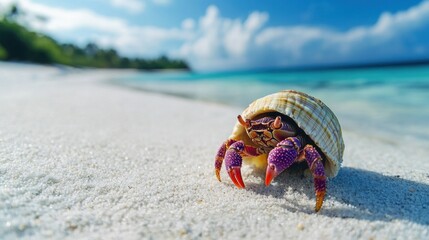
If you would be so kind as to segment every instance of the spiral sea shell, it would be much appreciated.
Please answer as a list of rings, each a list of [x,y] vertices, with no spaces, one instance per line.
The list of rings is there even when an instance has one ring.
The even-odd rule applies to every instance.
[[[324,154],[324,165],[327,176],[332,178],[337,175],[343,160],[344,145],[341,128],[337,118],[331,110],[320,100],[304,93],[292,90],[284,90],[258,99],[253,102],[243,111],[242,116],[246,119],[251,119],[256,116],[264,113],[277,112],[290,117],[304,132]],[[230,137],[232,139],[243,140],[245,144],[254,145],[246,132],[245,128],[237,122]]]

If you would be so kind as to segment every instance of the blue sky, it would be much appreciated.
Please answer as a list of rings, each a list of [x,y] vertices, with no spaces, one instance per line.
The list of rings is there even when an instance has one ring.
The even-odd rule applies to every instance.
[[[332,64],[342,64],[405,60],[429,58],[429,1],[404,0],[400,1],[385,0],[331,1],[236,0],[77,0],[0,0],[0,10],[16,1],[27,14],[22,20],[34,29],[48,34],[63,42],[71,42],[82,45],[92,41],[104,47],[113,47],[123,55],[141,57],[153,57],[161,54],[186,59],[195,70],[224,70]],[[46,16],[46,21],[37,20],[36,15]]]

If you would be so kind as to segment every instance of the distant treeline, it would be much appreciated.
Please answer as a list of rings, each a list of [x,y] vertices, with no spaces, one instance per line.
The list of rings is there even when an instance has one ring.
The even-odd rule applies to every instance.
[[[22,61],[46,64],[60,64],[78,67],[111,68],[131,68],[148,70],[161,69],[189,69],[187,63],[181,60],[173,60],[164,56],[154,59],[130,58],[119,56],[115,49],[100,49],[95,43],[88,43],[84,48],[71,44],[62,44],[50,37],[43,34],[30,31],[25,27],[16,22],[12,16],[18,12],[15,6],[11,12],[0,18],[0,60],[13,61]]]

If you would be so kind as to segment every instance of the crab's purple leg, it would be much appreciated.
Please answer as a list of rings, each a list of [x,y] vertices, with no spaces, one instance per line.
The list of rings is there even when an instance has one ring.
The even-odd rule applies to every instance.
[[[215,173],[218,180],[221,181],[220,172],[225,155],[227,148],[236,141],[231,139],[229,139],[223,143],[222,144],[219,148],[216,155],[215,160]]]
[[[277,144],[277,147],[270,151],[269,155],[267,160],[268,164],[266,171],[266,176],[265,183],[267,187],[270,184],[272,180],[282,172],[293,164],[297,159],[299,155],[299,151],[301,148],[301,140],[297,137],[289,137],[282,141]]]
[[[235,185],[239,188],[245,188],[244,182],[243,182],[241,174],[242,157],[240,155],[244,153],[245,147],[244,143],[242,141],[238,141],[229,146],[230,147],[226,150],[225,159],[225,163],[226,169],[231,179]]]
[[[317,212],[321,209],[326,191],[326,177],[321,155],[319,153],[316,149],[316,148],[311,145],[306,145],[303,151],[304,151],[305,158],[314,178],[314,183],[316,198],[316,202],[315,211]]]
[[[228,148],[237,141],[232,139],[229,139],[223,143],[222,144],[219,148],[216,155],[215,162],[215,173],[218,180],[221,181],[220,172],[224,158]],[[261,154],[258,149],[252,146],[242,144],[244,145],[244,151],[243,151],[238,154],[245,156],[257,156]]]

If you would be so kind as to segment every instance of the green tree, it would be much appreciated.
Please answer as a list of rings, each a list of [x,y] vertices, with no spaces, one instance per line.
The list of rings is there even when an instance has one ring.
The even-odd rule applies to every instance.
[[[5,49],[0,45],[0,60],[3,60],[7,58],[7,53]]]
[[[4,18],[0,18],[0,59],[12,61],[28,61],[38,63],[50,64],[54,63],[79,67],[112,68],[134,68],[147,70],[172,68],[177,69],[189,69],[188,65],[183,60],[172,60],[165,56],[154,59],[132,58],[121,57],[115,49],[105,49],[101,48],[94,43],[89,43],[82,48],[72,44],[61,44],[51,37],[31,31],[15,21],[24,13],[14,4],[6,14]]]

